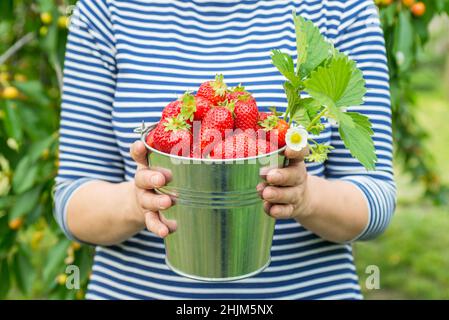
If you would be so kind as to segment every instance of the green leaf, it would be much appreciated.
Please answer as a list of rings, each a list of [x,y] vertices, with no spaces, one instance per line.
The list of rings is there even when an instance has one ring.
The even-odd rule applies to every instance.
[[[27,82],[15,82],[14,85],[24,94],[34,102],[40,105],[45,106],[49,105],[50,104],[50,100],[48,98],[44,93],[45,91],[40,81],[29,81]]]
[[[299,103],[300,107],[294,115],[293,120],[297,123],[307,128],[311,122],[321,109],[321,104],[316,100],[312,98],[302,98],[304,99],[300,99]]]
[[[64,239],[57,244],[49,251],[48,255],[48,259],[44,268],[43,273],[44,282],[49,286],[54,280],[59,273],[64,272],[65,268],[64,260],[67,254],[67,250],[70,244],[70,240]]]
[[[297,89],[291,82],[288,81],[284,83],[284,90],[286,94],[288,103],[288,106],[286,112],[287,116],[291,118],[297,111],[300,106],[300,104],[299,106],[300,98],[299,93]]]
[[[0,300],[4,300],[6,297],[9,291],[10,285],[10,273],[7,259],[6,257],[0,260]]]
[[[9,216],[10,221],[16,218],[19,218],[32,211],[35,207],[39,199],[41,191],[41,186],[38,186],[26,192],[19,195],[16,199],[16,201],[11,210]]]
[[[13,138],[20,143],[23,137],[22,124],[17,111],[17,106],[14,102],[7,100],[6,102],[4,123],[6,132],[9,137]]]
[[[304,84],[307,92],[324,106],[348,107],[362,104],[364,95],[366,91],[362,72],[358,69],[355,62],[351,60],[345,54],[339,53],[330,61],[328,65],[320,67],[311,73],[310,78],[305,81]]]
[[[35,269],[31,263],[29,254],[24,250],[20,248],[14,257],[13,262],[13,270],[15,275],[16,283],[21,292],[26,295],[30,294],[32,289],[35,277]]]
[[[289,80],[294,86],[298,86],[300,83],[300,78],[296,75],[295,70],[294,63],[292,57],[287,54],[283,53],[279,50],[274,50],[273,49],[271,58],[272,60],[272,64],[279,70],[281,74],[285,76],[285,78]]]
[[[413,50],[414,42],[414,32],[410,14],[407,10],[402,10],[399,14],[397,25],[395,29],[393,51],[394,57],[397,65],[399,69],[399,71],[403,72],[407,70],[411,67],[413,59],[414,54]]]
[[[35,181],[38,171],[38,166],[32,163],[30,157],[26,156],[21,159],[14,173],[12,182],[14,193],[18,194],[22,193],[32,187]]]
[[[371,124],[368,117],[358,113],[352,112],[342,112],[336,109],[338,113],[334,114],[339,122],[339,133],[345,145],[354,157],[359,160],[362,165],[368,170],[375,170],[375,164],[377,160],[374,144],[372,138],[373,132],[371,128]]]
[[[327,41],[320,32],[319,28],[314,25],[312,21],[303,19],[303,17],[296,15],[296,12],[293,12],[296,33],[297,59],[297,74],[302,78],[308,77],[308,75],[329,57],[331,53],[333,45]]]

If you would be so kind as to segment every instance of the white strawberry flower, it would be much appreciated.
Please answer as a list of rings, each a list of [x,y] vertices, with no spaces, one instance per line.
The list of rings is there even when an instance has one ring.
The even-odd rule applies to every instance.
[[[288,130],[286,134],[286,143],[289,148],[295,151],[300,151],[308,145],[308,133],[306,129],[304,127],[300,126],[293,126],[288,129]]]

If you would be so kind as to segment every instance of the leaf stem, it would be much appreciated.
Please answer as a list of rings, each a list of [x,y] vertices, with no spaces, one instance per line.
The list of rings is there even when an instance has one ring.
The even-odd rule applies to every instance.
[[[306,129],[308,131],[309,131],[315,126],[318,121],[320,121],[321,117],[323,117],[326,113],[328,110],[327,106],[326,108],[325,106],[324,108],[310,123]]]

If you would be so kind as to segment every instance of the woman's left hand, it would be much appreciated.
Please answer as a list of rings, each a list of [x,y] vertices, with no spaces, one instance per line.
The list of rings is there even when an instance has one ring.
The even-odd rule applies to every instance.
[[[257,186],[257,190],[264,201],[264,208],[265,212],[274,218],[279,219],[294,219],[304,217],[310,215],[312,211],[308,181],[308,176],[304,159],[308,153],[308,149],[304,149],[299,152],[286,148],[285,155],[289,160],[289,165],[281,169],[273,169],[268,172],[264,181]]]

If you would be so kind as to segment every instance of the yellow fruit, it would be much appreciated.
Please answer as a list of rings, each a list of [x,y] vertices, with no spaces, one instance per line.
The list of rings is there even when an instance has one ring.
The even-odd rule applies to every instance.
[[[39,246],[44,236],[44,232],[42,231],[35,231],[37,232],[33,233],[31,241],[31,246],[33,249],[37,249]]]
[[[76,292],[76,296],[75,296],[77,300],[82,300],[84,297],[84,291],[81,289]]]
[[[17,88],[10,86],[6,87],[5,87],[2,94],[4,99],[17,99],[19,96],[19,92]]]
[[[67,16],[60,16],[58,19],[58,26],[61,28],[67,28],[69,23],[69,20]]]
[[[9,228],[12,230],[16,231],[20,229],[20,228],[23,224],[23,219],[21,218],[17,218],[12,220],[9,222]]]
[[[21,74],[17,74],[14,76],[14,80],[18,82],[23,82],[27,81],[27,77],[25,75]]]
[[[48,12],[44,12],[40,14],[41,21],[45,24],[49,24],[51,23],[53,19],[51,14]]]
[[[411,7],[411,11],[414,16],[419,17],[423,15],[426,11],[426,7],[424,3],[422,2],[417,2]]]
[[[402,0],[402,2],[405,6],[410,7],[414,4],[415,4],[415,0]]]
[[[0,82],[5,82],[9,80],[10,76],[8,72],[1,72],[0,75]]]
[[[392,4],[393,0],[383,0],[383,5],[389,6],[388,5]]]
[[[49,157],[50,152],[48,148],[45,148],[42,153],[41,156],[43,160],[47,160]]]
[[[80,249],[81,248],[81,244],[77,242],[72,242],[71,247],[74,248],[72,249],[76,251]]]
[[[67,275],[65,274],[62,274],[58,275],[56,280],[59,285],[65,285],[67,280]]]
[[[39,30],[39,34],[43,37],[47,35],[48,33],[48,28],[46,26],[42,26]]]

